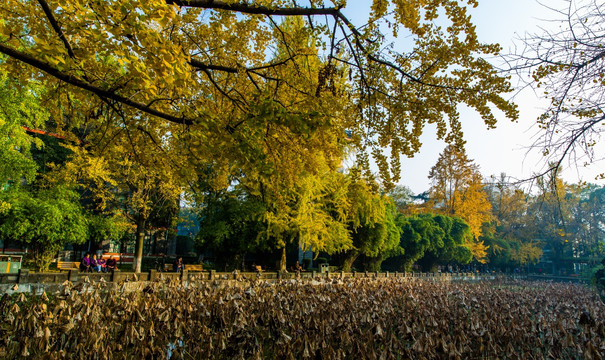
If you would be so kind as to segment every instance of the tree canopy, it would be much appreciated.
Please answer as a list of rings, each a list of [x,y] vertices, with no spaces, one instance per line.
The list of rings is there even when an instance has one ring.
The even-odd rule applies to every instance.
[[[37,102],[35,84],[18,84],[5,73],[4,69],[0,68],[0,186],[4,186],[9,181],[15,181],[22,178],[33,180],[37,169],[37,165],[31,155],[31,147],[43,147],[43,142],[27,134],[27,129],[35,128],[42,125],[48,118],[48,112]]]
[[[78,194],[68,188],[54,188],[30,192],[22,189],[0,192],[0,199],[9,205],[6,209],[0,211],[0,235],[5,239],[10,239],[29,247],[34,254],[35,265],[39,270],[48,268],[56,253],[67,244],[77,244],[85,242],[88,238],[88,220],[82,210],[78,198]]]
[[[477,6],[476,1],[433,0],[412,2],[373,0],[366,26],[355,25],[346,16],[348,7],[343,0],[331,4],[316,0],[300,6],[295,1],[255,2],[208,1],[143,1],[115,0],[104,2],[7,0],[0,7],[0,52],[8,57],[3,63],[20,82],[36,77],[52,93],[53,115],[58,131],[68,133],[75,127],[110,130],[109,126],[126,127],[154,135],[153,129],[164,128],[163,133],[182,140],[181,156],[190,156],[190,162],[246,145],[257,134],[268,140],[275,136],[304,137],[309,130],[323,126],[322,132],[331,133],[331,141],[322,143],[321,150],[334,148],[344,129],[351,129],[353,143],[364,152],[359,161],[367,164],[369,155],[375,158],[385,179],[396,180],[400,176],[399,156],[416,153],[420,146],[419,137],[425,124],[436,124],[439,137],[459,145],[462,131],[457,106],[464,104],[479,111],[487,126],[494,127],[496,120],[490,106],[495,106],[511,118],[517,117],[516,108],[500,96],[511,90],[508,80],[500,76],[484,58],[498,53],[500,46],[480,43],[465,6]],[[103,105],[126,115],[121,124],[114,124],[97,112]],[[391,36],[410,36],[409,49],[399,51],[389,44]],[[271,123],[254,130],[268,110],[272,116]],[[247,148],[240,160],[255,156]],[[271,151],[265,149],[260,154],[271,157]],[[387,146],[391,152],[388,158],[383,151]],[[309,151],[320,150],[309,145]]]
[[[472,260],[472,255],[469,245],[473,241],[469,226],[462,219],[455,217],[427,213],[407,216],[400,214],[396,219],[396,224],[401,230],[400,245],[403,249],[403,254],[395,257],[391,262],[396,264],[397,270],[409,271],[414,263],[418,262],[426,270],[432,270],[436,262],[466,264]]]
[[[54,168],[56,177],[88,190],[97,214],[118,207],[137,226],[137,259],[135,269],[140,270],[143,235],[160,204],[176,204],[183,193],[188,201],[204,203],[204,197],[236,186],[242,195],[261,204],[262,239],[280,249],[297,240],[318,250],[332,252],[357,251],[375,262],[398,247],[393,207],[379,192],[370,171],[370,163],[377,163],[385,190],[400,178],[400,156],[416,154],[421,146],[419,139],[427,123],[437,126],[437,136],[459,150],[463,145],[459,106],[467,106],[479,112],[488,128],[496,125],[495,109],[512,119],[517,117],[516,107],[502,96],[511,90],[509,79],[500,75],[486,59],[500,52],[498,44],[483,44],[477,36],[466,7],[478,5],[475,0],[372,1],[365,26],[352,23],[347,14],[356,9],[342,1],[297,1],[117,0],[98,2],[66,0],[4,0],[0,7],[0,67],[15,90],[36,84],[31,92],[43,109],[34,125],[63,137],[70,152],[68,162]],[[355,152],[360,177],[352,180],[337,172],[344,155]],[[235,199],[227,197],[218,202],[210,215],[230,219],[239,217],[238,213],[222,213],[217,209]],[[27,121],[15,118],[10,126],[27,125]],[[404,46],[391,44],[395,38],[406,38]],[[478,232],[475,219],[466,218],[474,232]],[[236,226],[224,231],[232,235],[243,230]]]
[[[430,172],[431,186],[430,193],[433,211],[451,216],[459,217],[467,223],[473,236],[477,238],[482,235],[483,224],[491,221],[491,204],[484,189],[483,178],[477,165],[467,157],[464,147],[460,148],[448,145],[440,155],[437,162]],[[468,244],[475,258],[484,263],[486,254],[486,248],[479,240]]]

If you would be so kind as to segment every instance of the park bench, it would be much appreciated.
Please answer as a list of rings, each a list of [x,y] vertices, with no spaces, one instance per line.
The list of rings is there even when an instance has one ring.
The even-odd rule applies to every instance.
[[[104,253],[101,257],[106,260],[107,260],[111,257],[112,257],[118,262],[122,261],[121,260],[121,255],[118,253]]]
[[[172,264],[167,264],[169,263],[165,264],[164,265],[164,271],[167,272],[172,272],[174,268]]]
[[[190,271],[199,271],[199,272],[203,271],[203,265],[199,264],[185,264],[184,267],[185,270]]]
[[[57,269],[61,271],[78,270],[79,270],[80,262],[62,261],[58,261],[57,264]]]

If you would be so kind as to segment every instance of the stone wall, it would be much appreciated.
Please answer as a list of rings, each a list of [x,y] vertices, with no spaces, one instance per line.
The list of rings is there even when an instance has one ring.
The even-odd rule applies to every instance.
[[[96,284],[103,284],[107,287],[120,287],[133,290],[143,288],[148,281],[179,281],[186,284],[195,281],[208,281],[218,286],[231,286],[244,281],[254,281],[258,280],[273,282],[283,280],[305,279],[310,280],[335,280],[349,278],[385,278],[393,277],[439,281],[465,281],[494,280],[499,276],[488,274],[456,273],[452,274],[444,273],[400,273],[378,272],[328,272],[324,273],[312,272],[303,272],[299,274],[284,272],[264,272],[260,273],[248,272],[230,272],[230,273],[210,271],[199,272],[186,270],[181,273],[151,271],[139,274],[128,272],[117,271],[113,273],[86,273],[74,270],[62,272],[36,273],[23,269],[17,274],[0,274],[0,293],[6,294],[25,292],[30,293],[55,292],[62,288],[62,285],[69,281],[73,284],[85,283]]]

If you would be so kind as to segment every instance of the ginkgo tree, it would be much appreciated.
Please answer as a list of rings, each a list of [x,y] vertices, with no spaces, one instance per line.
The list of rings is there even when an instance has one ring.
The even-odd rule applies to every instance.
[[[472,234],[476,239],[482,235],[482,225],[492,219],[491,206],[484,188],[483,179],[477,165],[469,159],[464,148],[458,148],[449,144],[440,155],[437,162],[430,171],[431,188],[430,193],[434,211],[451,216],[457,216],[464,220],[468,225]],[[477,260],[483,262],[486,256],[486,248],[481,241],[468,241],[467,245]]]
[[[101,213],[115,213],[118,219],[128,219],[135,233],[135,257],[132,269],[140,273],[142,261],[144,238],[158,212],[165,210],[161,215],[162,227],[172,226],[178,214],[178,204],[184,185],[190,179],[195,179],[195,174],[190,174],[182,168],[181,158],[174,158],[175,152],[181,149],[175,149],[170,141],[163,139],[165,135],[163,127],[149,127],[148,118],[133,119],[126,125],[112,129],[110,133],[93,132],[86,137],[86,143],[76,146],[69,146],[73,153],[68,162],[56,171],[65,181],[80,185],[81,191],[89,193],[94,210]],[[108,121],[117,121],[123,117],[110,111],[106,116]]]
[[[465,7],[478,5],[475,0],[372,1],[365,26],[354,24],[347,15],[353,9],[343,1],[310,1],[303,4],[294,1],[124,0],[93,2],[74,0],[7,0],[0,3],[0,51],[7,59],[0,64],[17,84],[35,79],[47,90],[39,95],[53,119],[44,126],[83,146],[73,149],[105,160],[118,156],[136,162],[130,169],[157,171],[177,189],[183,189],[205,176],[210,163],[215,188],[228,187],[233,177],[247,178],[254,192],[264,193],[270,201],[267,216],[284,217],[288,209],[281,210],[286,187],[308,176],[316,176],[319,163],[331,162],[334,170],[343,154],[343,133],[348,129],[353,134],[347,146],[356,148],[358,165],[368,168],[372,158],[379,167],[386,188],[400,177],[400,156],[416,154],[421,145],[419,138],[426,124],[435,124],[438,137],[461,147],[462,127],[457,106],[465,105],[476,110],[489,128],[497,124],[492,109],[498,109],[511,119],[517,116],[516,107],[501,96],[512,89],[507,78],[500,76],[485,58],[499,53],[499,45],[481,43]],[[136,154],[120,140],[128,135],[147,144]],[[391,39],[398,37],[409,39],[407,48],[399,49],[392,46]],[[285,221],[290,223],[296,212],[290,212]],[[108,172],[119,171],[120,166],[110,166]]]
[[[477,6],[476,0],[460,1],[443,0],[401,1],[373,0],[365,26],[354,25],[347,16],[350,6],[344,1],[313,1],[303,4],[290,0],[242,2],[238,1],[176,0],[86,2],[73,0],[46,1],[6,0],[0,6],[0,52],[9,58],[3,64],[20,82],[35,77],[54,91],[52,97],[61,112],[71,108],[94,109],[101,102],[124,105],[139,114],[159,119],[172,126],[173,131],[220,148],[245,133],[245,124],[253,120],[250,109],[265,101],[272,101],[289,114],[317,114],[337,128],[352,130],[354,143],[368,156],[359,156],[360,162],[368,164],[368,157],[374,157],[385,180],[397,180],[400,171],[399,156],[416,153],[420,146],[419,137],[426,123],[436,124],[438,137],[459,144],[462,132],[457,105],[465,104],[479,112],[488,127],[496,126],[492,106],[502,110],[510,119],[518,116],[515,107],[500,95],[511,90],[508,80],[500,76],[484,58],[499,53],[500,46],[480,43],[465,6]],[[404,36],[411,40],[408,49],[397,49],[391,45],[391,38]],[[192,156],[205,156],[208,147],[195,145],[190,148]],[[297,18],[304,25],[296,28],[285,26],[287,18]],[[71,122],[95,122],[94,117],[85,117]],[[301,37],[310,40],[313,46],[301,46]],[[288,100],[279,97],[282,93],[298,94]],[[64,125],[64,117],[56,116],[57,124]],[[311,119],[303,115],[298,126]],[[383,149],[388,147],[391,152],[387,158]]]

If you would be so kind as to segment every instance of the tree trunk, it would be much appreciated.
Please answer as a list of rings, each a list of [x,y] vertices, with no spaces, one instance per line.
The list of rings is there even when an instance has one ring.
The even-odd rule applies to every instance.
[[[144,241],[145,235],[145,218],[140,215],[137,220],[136,237],[135,254],[133,264],[133,269],[135,273],[140,273],[141,269],[143,250]]]
[[[350,272],[353,264],[360,254],[359,251],[355,250],[350,250],[352,251],[349,251],[343,263],[343,268],[342,268],[344,272]]]
[[[381,265],[383,261],[384,261],[383,256],[378,256],[376,257],[368,258],[365,265],[365,270],[368,271],[373,271],[373,272],[382,270],[381,269]]]
[[[282,249],[282,252],[279,266],[279,270],[281,271],[285,271],[287,266],[286,265],[286,249],[285,245]]]

